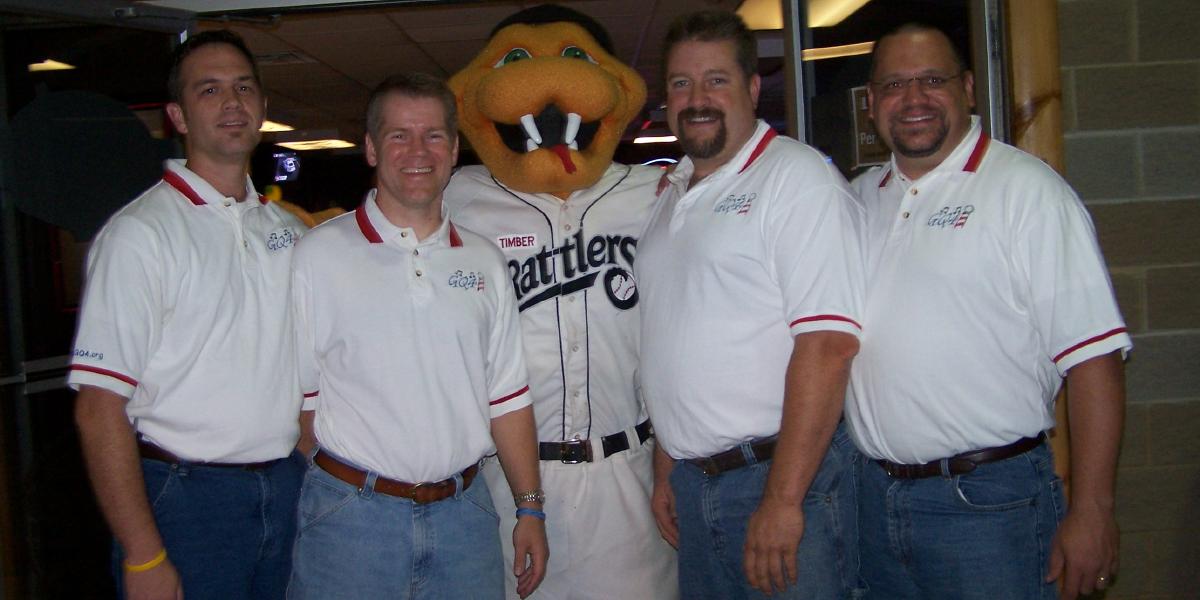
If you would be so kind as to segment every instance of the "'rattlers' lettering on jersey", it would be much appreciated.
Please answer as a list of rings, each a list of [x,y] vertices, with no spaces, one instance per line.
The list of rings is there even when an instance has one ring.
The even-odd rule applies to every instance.
[[[553,249],[544,245],[539,252],[522,261],[510,260],[508,266],[521,311],[554,297],[563,296],[592,287],[601,275],[607,297],[619,309],[625,310],[637,305],[636,284],[629,270],[634,258],[637,241],[634,237],[619,235],[596,235],[585,241],[581,230]],[[601,271],[607,264],[610,268]]]

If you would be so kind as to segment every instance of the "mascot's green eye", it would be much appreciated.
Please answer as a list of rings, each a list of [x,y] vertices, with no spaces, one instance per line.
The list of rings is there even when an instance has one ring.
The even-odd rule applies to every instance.
[[[566,58],[574,58],[587,60],[594,63],[596,62],[586,51],[576,46],[568,46],[562,50],[562,56]]]
[[[503,58],[493,66],[498,67],[518,61],[531,58],[531,54],[526,50],[522,48],[513,48],[506,53]]]

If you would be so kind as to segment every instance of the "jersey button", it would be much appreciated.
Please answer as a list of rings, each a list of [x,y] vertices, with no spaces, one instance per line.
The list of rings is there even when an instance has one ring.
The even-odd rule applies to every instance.
[[[571,347],[572,352],[579,352],[580,350],[580,345],[578,344],[576,344]]]
[[[914,196],[918,194],[918,190],[914,188],[914,189],[911,190],[911,195],[915,195]]]
[[[423,275],[422,270],[419,269],[415,271],[415,274],[417,277],[421,277]]]
[[[910,213],[906,211],[902,213],[902,217],[903,219],[907,219],[910,217]]]
[[[407,238],[408,234],[407,231],[402,231],[400,235],[401,235],[402,238]]]
[[[568,223],[564,225],[564,230],[569,231],[572,229],[572,225],[569,223]]]

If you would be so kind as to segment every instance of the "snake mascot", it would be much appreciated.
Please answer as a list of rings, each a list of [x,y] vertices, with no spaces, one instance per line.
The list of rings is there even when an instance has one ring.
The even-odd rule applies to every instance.
[[[459,169],[442,196],[454,221],[494,241],[506,257],[521,316],[524,352],[534,399],[550,558],[545,579],[532,597],[548,599],[669,599],[678,597],[674,551],[660,536],[650,510],[653,445],[649,423],[637,390],[638,295],[632,269],[638,238],[654,202],[660,169],[613,163],[613,154],[626,127],[644,106],[647,88],[638,73],[615,58],[608,33],[591,18],[563,6],[541,5],[518,12],[496,25],[485,48],[449,82],[457,100],[461,130],[484,165]],[[489,459],[483,469],[505,532],[513,530],[515,507],[499,464]],[[508,573],[507,596],[516,599],[514,576]],[[512,548],[505,544],[506,564],[512,564]]]

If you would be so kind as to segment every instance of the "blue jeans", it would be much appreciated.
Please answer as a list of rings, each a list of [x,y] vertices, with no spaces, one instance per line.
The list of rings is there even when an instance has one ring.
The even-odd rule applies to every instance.
[[[757,599],[769,597],[749,586],[743,570],[744,545],[748,520],[760,503],[771,462],[762,462],[708,477],[697,467],[685,461],[677,461],[670,478],[680,532],[678,559],[681,599],[686,600],[708,599],[717,600]],[[803,503],[805,526],[797,555],[797,582],[768,598],[814,600],[858,597],[858,573],[857,526],[852,444],[841,424],[835,433],[829,449]],[[743,444],[747,457],[752,457],[747,444]]]
[[[426,504],[376,493],[373,489],[375,474],[371,474],[361,490],[334,477],[315,464],[310,466],[304,481],[299,508],[299,533],[295,543],[293,575],[287,591],[289,599],[363,599],[367,598],[473,600],[504,600],[504,577],[497,517],[486,484],[477,478],[468,489],[443,500]]]
[[[180,576],[187,599],[283,599],[291,567],[291,549],[295,534],[295,512],[305,461],[299,453],[294,452],[268,468],[254,471],[184,462],[173,464],[145,459],[141,461],[147,496],[169,557]],[[121,562],[124,558],[120,547],[114,543],[114,572],[120,597],[124,597]]]
[[[964,475],[907,480],[890,478],[876,462],[860,457],[860,517],[862,574],[872,597],[892,599],[1017,600],[1057,598],[1055,583],[1044,583],[1051,541],[1065,508],[1060,479],[1054,474],[1052,453],[1046,442],[1031,451],[1005,460],[984,464]]]

